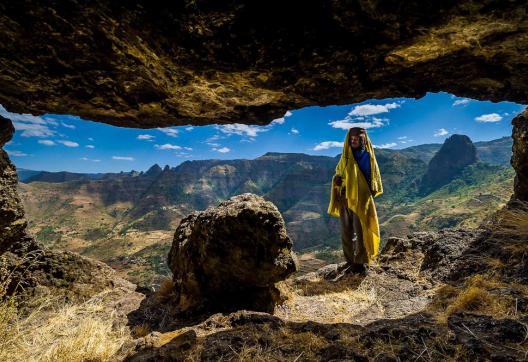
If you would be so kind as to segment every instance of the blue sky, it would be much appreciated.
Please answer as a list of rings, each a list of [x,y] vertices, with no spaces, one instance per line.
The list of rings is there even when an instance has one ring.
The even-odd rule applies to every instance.
[[[289,111],[281,118],[266,126],[229,125],[183,126],[159,129],[139,129],[121,128],[81,119],[75,116],[50,114],[39,116],[9,113],[0,105],[0,115],[13,120],[16,130],[14,139],[4,147],[17,167],[36,170],[83,172],[112,172],[136,170],[145,170],[154,164],[175,166],[186,160],[201,159],[253,159],[267,152],[300,152],[315,155],[334,156],[339,153],[347,128],[357,125],[366,127],[372,141],[377,147],[397,149],[427,143],[441,143],[453,133],[466,134],[474,141],[490,140],[511,135],[511,119],[525,107],[511,102],[491,103],[462,98],[445,93],[430,93],[420,99],[397,98],[380,100],[370,100],[352,105],[320,107],[309,107]]]

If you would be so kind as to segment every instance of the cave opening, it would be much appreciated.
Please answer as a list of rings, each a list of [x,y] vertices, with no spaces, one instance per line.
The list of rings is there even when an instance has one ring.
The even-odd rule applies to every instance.
[[[76,252],[103,261],[119,271],[120,275],[142,286],[159,288],[161,281],[169,275],[166,258],[175,230],[181,219],[191,212],[213,206],[239,193],[250,192],[263,196],[277,205],[285,220],[287,229],[300,260],[301,274],[313,271],[328,264],[342,261],[338,221],[326,215],[330,182],[341,151],[344,134],[352,126],[366,127],[375,146],[385,191],[376,201],[383,247],[389,237],[401,237],[413,232],[462,227],[475,227],[510,199],[514,174],[510,164],[512,141],[511,119],[523,109],[522,105],[509,102],[494,103],[475,100],[446,93],[430,93],[421,99],[397,98],[366,101],[351,105],[304,108],[292,111],[264,126],[238,124],[199,126],[184,125],[166,128],[140,129],[118,127],[65,115],[35,115],[11,113],[1,107],[1,115],[13,121],[18,132],[5,149],[18,167],[19,189],[31,233],[48,247]],[[456,166],[452,171],[440,172],[446,165],[429,166],[444,141],[454,135],[466,136],[444,151]]]

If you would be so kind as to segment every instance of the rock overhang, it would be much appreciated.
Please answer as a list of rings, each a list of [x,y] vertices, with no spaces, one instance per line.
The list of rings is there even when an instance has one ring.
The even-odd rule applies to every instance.
[[[15,2],[0,4],[0,102],[11,112],[40,114],[47,113],[70,114],[119,126],[145,128],[186,124],[232,123],[265,124],[281,116],[288,110],[313,105],[348,104],[374,98],[409,97],[418,98],[430,91],[446,91],[457,95],[486,100],[528,103],[527,73],[528,19],[524,2],[434,1],[378,2],[366,1],[257,2],[239,1],[178,1],[170,3],[135,1],[100,1],[85,3],[72,1],[53,5],[39,0],[26,4]]]

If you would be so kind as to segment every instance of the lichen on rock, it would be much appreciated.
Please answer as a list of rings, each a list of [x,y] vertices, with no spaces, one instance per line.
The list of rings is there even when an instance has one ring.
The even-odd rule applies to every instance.
[[[244,309],[270,312],[281,299],[280,293],[274,284],[285,279],[297,269],[295,257],[292,251],[292,243],[286,232],[285,225],[281,215],[275,205],[261,197],[251,194],[241,194],[222,203],[217,207],[194,213],[182,220],[175,233],[173,244],[169,254],[169,265],[172,271],[176,298],[174,302],[181,312],[216,311],[226,311]]]

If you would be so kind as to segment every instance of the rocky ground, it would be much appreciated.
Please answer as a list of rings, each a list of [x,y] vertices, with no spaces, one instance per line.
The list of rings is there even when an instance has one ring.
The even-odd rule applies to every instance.
[[[193,321],[178,321],[181,326],[160,332],[154,327],[152,332],[134,341],[134,350],[128,351],[128,361],[159,360],[307,360],[480,360],[522,360],[528,357],[527,325],[528,291],[525,254],[528,250],[528,203],[512,202],[479,230],[447,230],[437,233],[416,233],[407,238],[391,238],[379,262],[364,275],[348,273],[341,265],[332,265],[300,277],[288,279],[280,286],[290,297],[271,314],[242,311],[229,314],[216,314]],[[159,293],[150,297],[163,299]]]

